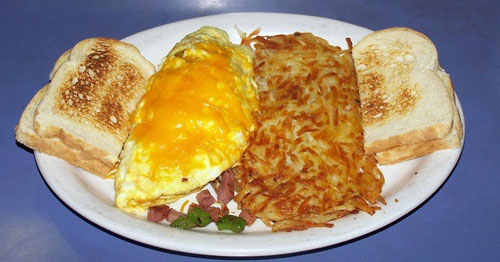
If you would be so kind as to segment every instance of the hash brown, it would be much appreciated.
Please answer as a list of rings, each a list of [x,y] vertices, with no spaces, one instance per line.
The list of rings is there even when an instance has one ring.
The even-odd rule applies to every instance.
[[[303,230],[312,227],[332,227],[329,221],[360,210],[373,214],[378,207],[374,206],[378,201],[384,201],[380,194],[384,178],[373,155],[365,155],[364,149],[359,96],[351,52],[329,45],[328,42],[309,33],[296,33],[292,35],[258,36],[252,39],[256,52],[255,74],[260,102],[260,110],[255,115],[258,127],[242,158],[237,177],[240,183],[241,189],[235,199],[241,209],[248,210],[251,214],[260,218],[275,231]]]

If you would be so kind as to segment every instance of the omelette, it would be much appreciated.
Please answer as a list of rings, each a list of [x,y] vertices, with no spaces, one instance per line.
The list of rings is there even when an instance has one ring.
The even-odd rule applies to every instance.
[[[133,119],[132,130],[124,145],[119,162],[114,173],[115,205],[124,211],[143,216],[148,207],[173,202],[185,195],[198,190],[217,177],[225,170],[236,165],[249,142],[249,136],[256,126],[251,114],[259,108],[255,90],[256,86],[253,76],[254,56],[250,48],[232,44],[226,32],[217,28],[203,27],[188,35],[178,43],[174,47],[163,60],[160,69],[149,80],[146,93],[139,103]]]

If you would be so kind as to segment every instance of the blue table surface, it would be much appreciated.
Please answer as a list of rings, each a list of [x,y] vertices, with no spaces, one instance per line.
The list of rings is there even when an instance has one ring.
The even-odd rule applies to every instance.
[[[14,128],[25,106],[36,91],[46,83],[54,61],[59,55],[83,38],[101,36],[120,38],[159,25],[190,18],[221,13],[253,11],[295,13],[325,17],[363,26],[374,30],[397,26],[406,26],[423,32],[433,40],[438,48],[440,63],[450,74],[464,110],[466,125],[466,136],[464,149],[460,159],[449,179],[428,201],[405,217],[374,233],[343,244],[303,253],[260,259],[291,261],[317,260],[354,261],[500,261],[500,231],[500,157],[496,150],[500,147],[499,123],[500,107],[500,2],[491,0],[457,1],[362,1],[358,0],[320,1],[235,1],[223,0],[139,1],[18,1],[13,0],[0,2],[0,74],[1,140],[0,221],[0,261],[173,261],[216,260],[229,258],[197,256],[148,247],[122,238],[94,225],[71,210],[51,192],[38,171],[32,152],[17,146],[14,136]]]

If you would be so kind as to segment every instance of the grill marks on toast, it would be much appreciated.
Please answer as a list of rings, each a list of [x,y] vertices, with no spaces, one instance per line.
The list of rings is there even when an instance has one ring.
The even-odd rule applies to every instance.
[[[96,99],[98,96],[96,86],[101,85],[107,72],[109,72],[115,59],[115,55],[109,45],[105,45],[101,42],[99,42],[98,46],[93,48],[89,56],[78,66],[73,73],[66,76],[60,96],[59,110],[68,114],[72,117],[79,118],[85,118],[92,117],[92,113],[91,109],[96,106],[92,105],[92,98]]]
[[[400,50],[385,50],[392,48],[387,46],[380,50],[376,46],[369,52],[361,52],[359,56],[363,58],[357,69],[359,73],[363,75],[358,84],[361,92],[363,102],[362,107],[364,125],[370,126],[384,123],[384,120],[394,115],[404,116],[413,110],[419,98],[417,88],[414,88],[410,82],[409,75],[413,68],[412,62],[416,59],[408,51]],[[410,48],[406,43],[398,42],[397,44],[398,48]],[[376,69],[381,67],[390,68],[392,70],[382,72]],[[379,88],[386,85],[387,89]]]
[[[80,119],[89,117],[91,122],[94,117],[94,112],[100,110],[94,110],[98,104],[96,100],[100,99],[96,86],[101,85],[106,78],[106,76],[111,70],[116,59],[116,55],[113,50],[109,45],[102,42],[98,42],[97,46],[93,48],[91,52],[79,66],[75,70],[72,74],[67,75],[60,93],[60,104],[58,104],[59,110],[67,114],[71,117]]]
[[[131,127],[130,119],[137,103],[145,92],[147,80],[154,72],[154,66],[143,57],[138,49],[132,45],[117,40],[106,38],[89,38],[81,41],[58,58],[50,75],[50,81],[42,95],[32,101],[25,111],[20,121],[21,128],[17,128],[16,135],[18,141],[38,151],[58,157],[97,175],[106,176],[111,168],[118,159],[119,153]]]
[[[117,132],[121,131],[125,137],[129,131],[118,127],[125,125],[124,121],[129,121],[129,117],[124,113],[133,111],[132,107],[131,109],[122,108],[126,105],[122,105],[121,101],[127,101],[129,97],[133,96],[135,91],[130,86],[135,83],[145,81],[144,77],[140,74],[134,66],[128,63],[123,63],[118,68],[117,80],[110,88],[115,91],[106,93],[108,94],[105,96],[98,113],[96,114],[97,122],[103,125],[103,127]]]
[[[437,50],[431,40],[421,33],[407,28],[391,28],[368,34],[353,47],[353,54],[359,86],[363,117],[364,139],[365,151],[369,154],[377,153],[393,148],[412,145],[425,141],[445,138],[450,132],[453,121],[453,103],[445,87],[446,83],[439,76]]]
[[[64,82],[58,106],[59,111],[74,119],[86,121],[97,124],[101,128],[107,132],[116,134],[118,136],[127,131],[120,127],[126,124],[124,121],[128,121],[128,116],[124,115],[127,111],[122,104],[134,95],[135,90],[129,87],[132,85],[145,80],[142,75],[135,66],[128,62],[122,62],[118,65],[118,56],[113,48],[108,42],[102,41],[98,41],[84,61],[78,66],[72,74],[68,74]]]

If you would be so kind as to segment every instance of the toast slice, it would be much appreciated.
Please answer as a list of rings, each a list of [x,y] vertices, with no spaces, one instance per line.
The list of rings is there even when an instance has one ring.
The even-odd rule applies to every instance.
[[[449,135],[453,121],[454,109],[446,87],[446,83],[438,75],[439,69],[437,51],[433,43],[424,35],[409,28],[391,28],[372,33],[366,36],[353,47],[353,56],[357,73],[362,111],[366,154],[371,154],[397,147],[412,145],[425,141],[441,139]]]
[[[411,145],[392,148],[391,149],[376,153],[378,163],[382,165],[394,164],[400,162],[413,159],[430,154],[431,153],[438,150],[460,148],[462,144],[463,132],[462,120],[455,103],[455,96],[452,84],[448,74],[443,70],[439,68],[438,73],[439,77],[443,80],[447,88],[448,94],[453,104],[454,111],[452,128],[449,134],[445,138],[426,141]]]
[[[109,171],[109,167],[98,159],[88,159],[79,151],[68,147],[57,138],[44,138],[40,136],[34,131],[33,126],[35,110],[39,103],[42,99],[48,89],[48,85],[46,85],[35,94],[25,109],[16,128],[15,133],[17,141],[34,150],[63,158],[69,163],[75,166],[78,166],[94,174],[97,174],[104,177]]]
[[[116,161],[131,127],[131,116],[144,92],[149,78],[155,70],[154,66],[143,57],[137,48],[131,45],[117,40],[105,38],[90,38],[82,41],[66,52],[58,59],[50,75],[51,79],[44,91],[40,91],[36,100],[27,107],[26,116],[31,111],[37,99],[41,99],[34,110],[32,123],[34,132],[40,139],[55,139],[66,147],[55,146],[61,150],[51,150],[52,154],[38,145],[40,151],[57,156],[98,175],[105,175],[113,166]],[[65,153],[64,149],[69,149],[76,154],[76,158],[86,161],[99,161],[95,167],[69,160]],[[18,141],[31,147],[28,139],[22,135],[24,128],[18,128],[20,135]],[[19,126],[24,126],[25,122],[21,121]]]

